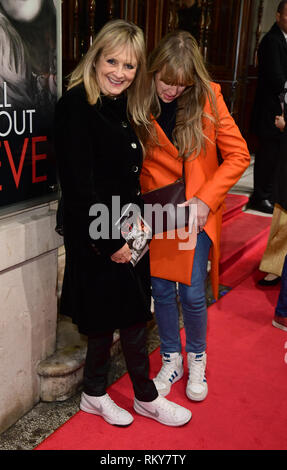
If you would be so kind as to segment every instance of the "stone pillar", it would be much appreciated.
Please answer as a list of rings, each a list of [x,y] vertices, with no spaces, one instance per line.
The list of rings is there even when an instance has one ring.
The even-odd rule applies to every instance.
[[[37,365],[55,351],[56,341],[57,311],[57,281],[58,249],[64,241],[55,231],[56,204],[51,203],[29,209],[19,214],[10,215],[0,219],[0,371],[0,433],[13,424],[39,401],[40,393],[40,379],[37,373]]]

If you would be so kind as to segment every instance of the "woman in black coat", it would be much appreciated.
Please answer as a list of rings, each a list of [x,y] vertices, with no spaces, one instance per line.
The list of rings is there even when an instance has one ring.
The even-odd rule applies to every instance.
[[[276,173],[279,159],[280,145],[280,132],[274,124],[275,115],[279,115],[281,111],[280,96],[285,91],[285,84],[287,80],[287,45],[285,36],[287,33],[287,24],[286,20],[287,8],[287,1],[281,1],[278,6],[276,14],[276,21],[268,32],[264,36],[259,46],[258,53],[258,81],[252,117],[251,129],[258,138],[258,147],[256,151],[254,167],[254,190],[250,200],[250,205],[253,209],[268,213],[273,213],[274,194],[274,189],[276,186]]]
[[[56,106],[56,149],[63,200],[63,221],[66,262],[61,302],[61,313],[72,316],[80,331],[88,336],[88,347],[84,375],[84,387],[80,407],[84,411],[102,416],[109,424],[128,425],[133,421],[132,415],[115,404],[106,392],[110,352],[114,329],[120,329],[121,343],[135,395],[134,408],[138,413],[155,419],[164,424],[175,426],[185,424],[191,417],[190,411],[159,397],[153,382],[149,377],[149,362],[146,349],[145,326],[150,318],[150,285],[148,255],[144,256],[134,268],[131,263],[131,250],[123,237],[114,227],[123,206],[132,202],[141,207],[139,176],[142,163],[142,147],[134,129],[136,125],[143,122],[144,112],[143,108],[145,85],[145,49],[142,31],[136,25],[120,20],[115,20],[106,24],[98,34],[88,52],[71,76],[68,89]],[[95,220],[103,222],[99,225],[94,225]]]
[[[286,120],[286,116],[281,115],[275,117],[275,124],[282,132],[280,143],[280,147],[279,160],[276,173],[276,183],[274,191],[274,196],[275,204],[269,236],[267,245],[261,261],[259,269],[268,274],[258,282],[263,286],[275,285],[280,281],[285,259],[287,252],[287,191],[286,187],[287,175],[287,129],[285,124]]]
[[[287,175],[287,139],[286,116],[286,110],[284,115],[276,116],[275,120],[275,124],[283,133],[281,138],[280,153],[280,158],[277,170],[276,178],[275,197],[275,205],[268,242],[260,265],[260,269],[268,273],[266,277],[259,281],[259,284],[265,286],[277,284],[281,279],[281,286],[279,295],[272,322],[272,325],[287,332],[287,191],[286,187]]]

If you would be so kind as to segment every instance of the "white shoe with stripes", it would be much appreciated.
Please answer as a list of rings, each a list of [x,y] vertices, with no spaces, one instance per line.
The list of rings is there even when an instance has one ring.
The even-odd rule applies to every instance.
[[[206,379],[205,374],[207,354],[204,352],[197,354],[191,352],[187,354],[188,362],[189,373],[189,377],[186,389],[186,393],[189,399],[195,401],[201,401],[205,399],[208,393],[208,388]]]
[[[165,396],[169,394],[171,389],[172,385],[182,378],[184,370],[183,367],[183,359],[181,353],[175,352],[177,353],[163,353],[162,358],[162,362],[163,364],[161,369],[157,375],[153,380],[158,392],[161,396]]]

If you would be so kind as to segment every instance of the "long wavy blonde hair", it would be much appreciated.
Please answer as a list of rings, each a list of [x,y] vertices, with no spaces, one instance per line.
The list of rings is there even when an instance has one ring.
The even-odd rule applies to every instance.
[[[85,87],[89,104],[94,105],[99,100],[101,91],[97,80],[96,65],[102,53],[107,54],[113,53],[127,46],[130,53],[134,55],[137,61],[137,69],[135,78],[127,90],[127,110],[131,119],[135,125],[141,125],[146,126],[148,123],[147,114],[143,107],[144,100],[143,95],[146,91],[146,82],[147,78],[146,71],[146,53],[144,37],[141,29],[133,23],[122,20],[113,20],[106,23],[98,33],[88,51],[71,75],[68,86],[69,89],[83,82]]]
[[[173,141],[179,152],[179,157],[183,158],[187,158],[195,151],[195,159],[201,151],[206,148],[205,144],[207,138],[204,132],[203,118],[206,117],[211,121],[218,125],[218,115],[215,96],[210,84],[211,79],[205,67],[203,59],[196,41],[191,34],[185,31],[176,31],[170,33],[164,37],[150,55],[148,62],[148,71],[150,87],[150,108],[153,116],[156,118],[160,115],[161,109],[159,99],[156,90],[155,79],[155,75],[160,72],[160,79],[167,84],[186,86],[185,90],[178,99],[176,123],[173,133]],[[212,111],[212,115],[208,115],[204,111],[206,100],[209,100]],[[154,145],[156,143],[155,138],[153,138]]]

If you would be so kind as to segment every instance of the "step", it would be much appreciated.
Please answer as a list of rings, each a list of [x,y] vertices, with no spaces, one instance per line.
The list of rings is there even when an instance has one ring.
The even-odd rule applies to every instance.
[[[222,227],[221,244],[221,254],[219,266],[219,273],[221,274],[234,265],[242,256],[247,254],[254,246],[257,243],[270,232],[271,218],[243,212],[225,222]]]
[[[234,288],[242,282],[254,272],[258,269],[259,266],[266,247],[269,235],[269,230],[260,238],[252,248],[247,251],[235,262],[228,268],[220,274],[219,279],[220,284],[230,288]]]
[[[222,223],[226,222],[232,218],[240,214],[248,202],[249,198],[247,196],[228,193],[226,197],[225,202],[225,208],[223,214]]]
[[[63,401],[71,397],[77,392],[83,381],[83,373],[87,348],[87,340],[86,336],[79,334],[76,325],[73,324],[70,318],[60,315],[57,328],[57,343],[55,353],[45,360],[40,362],[37,369],[38,374],[40,378],[40,400],[46,402]],[[114,334],[114,339],[111,351],[111,356],[117,354],[120,349],[119,335],[117,331]]]

